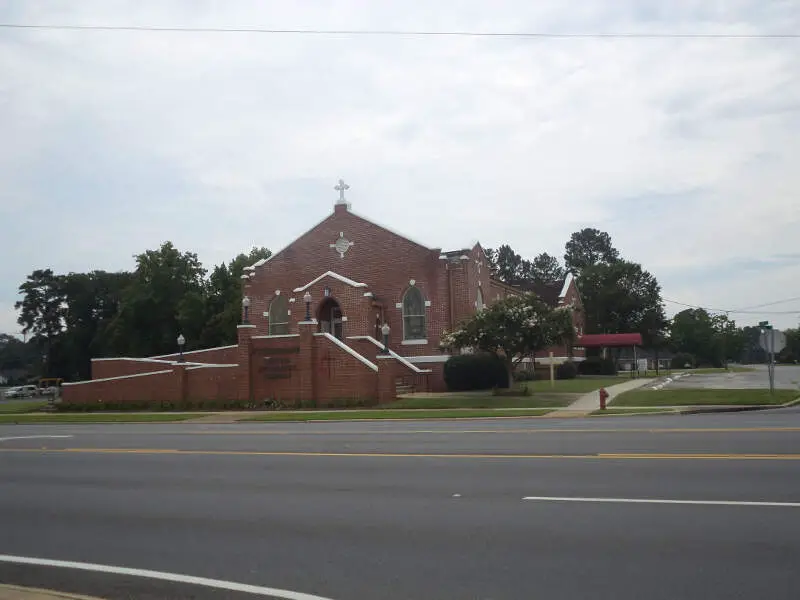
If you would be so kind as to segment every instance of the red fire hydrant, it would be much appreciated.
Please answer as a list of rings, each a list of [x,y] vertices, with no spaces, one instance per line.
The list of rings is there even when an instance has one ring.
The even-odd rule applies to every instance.
[[[609,397],[609,393],[604,389],[606,388],[600,388],[599,392],[600,404],[600,409],[605,411],[606,407],[606,401]]]

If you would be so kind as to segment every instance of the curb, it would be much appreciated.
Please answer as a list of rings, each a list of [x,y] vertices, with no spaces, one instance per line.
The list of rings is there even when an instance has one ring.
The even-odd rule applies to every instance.
[[[699,407],[686,410],[678,411],[681,414],[685,414],[689,415],[693,414],[714,413],[744,412],[751,411],[773,410],[785,408],[789,408],[795,406],[800,405],[800,397],[789,402],[778,405],[761,405],[737,406],[706,408]]]
[[[0,584],[0,600],[79,600],[102,600],[100,598],[45,589],[33,588],[4,584]]]

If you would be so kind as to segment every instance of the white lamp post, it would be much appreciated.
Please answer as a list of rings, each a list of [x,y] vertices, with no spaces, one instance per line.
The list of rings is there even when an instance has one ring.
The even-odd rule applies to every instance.
[[[305,321],[311,321],[310,308],[312,300],[312,296],[309,291],[306,291],[303,298],[306,306],[306,310]]]
[[[383,336],[384,347],[383,352],[387,355],[389,353],[388,344],[388,340],[390,332],[390,326],[385,322],[381,328],[381,332]]]
[[[179,362],[184,362],[183,351],[184,346],[186,341],[184,336],[182,335],[184,334],[179,334],[178,338],[177,339],[177,343],[179,347],[179,351],[180,355],[179,358]]]
[[[244,309],[244,317],[243,324],[249,324],[249,309],[251,301],[248,296],[244,296],[242,300],[242,305]]]

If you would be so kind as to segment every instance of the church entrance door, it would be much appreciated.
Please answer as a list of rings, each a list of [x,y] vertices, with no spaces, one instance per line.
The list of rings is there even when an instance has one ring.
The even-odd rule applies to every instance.
[[[341,309],[338,303],[332,298],[326,298],[321,304],[318,310],[318,315],[319,331],[325,333],[330,333],[338,339],[343,340],[343,323]]]

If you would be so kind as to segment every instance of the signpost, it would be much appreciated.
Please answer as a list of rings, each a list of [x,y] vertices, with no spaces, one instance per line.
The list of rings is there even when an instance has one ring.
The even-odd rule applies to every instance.
[[[769,377],[770,393],[774,394],[775,354],[783,350],[786,345],[786,336],[782,331],[774,330],[770,324],[766,321],[758,323],[762,330],[759,340],[760,347],[766,351],[768,355],[768,373]]]

